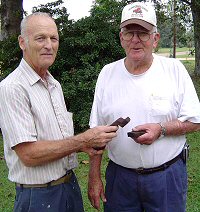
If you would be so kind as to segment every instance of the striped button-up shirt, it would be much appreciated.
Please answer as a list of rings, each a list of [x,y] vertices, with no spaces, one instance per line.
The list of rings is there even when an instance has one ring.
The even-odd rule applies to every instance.
[[[25,142],[38,142],[41,140],[58,140],[74,135],[73,127],[72,114],[67,111],[61,87],[58,81],[56,81],[48,71],[45,83],[38,74],[28,65],[23,58],[20,64],[6,79],[0,82],[0,126],[3,134],[5,158],[9,169],[8,179],[11,181],[23,184],[39,184],[46,183],[59,178],[65,174],[67,170],[75,168],[78,164],[75,153],[70,155],[69,156],[47,164],[35,167],[25,167],[22,162],[12,148],[18,144]]]

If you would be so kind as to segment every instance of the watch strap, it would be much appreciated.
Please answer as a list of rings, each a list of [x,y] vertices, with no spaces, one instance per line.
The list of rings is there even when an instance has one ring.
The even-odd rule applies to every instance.
[[[161,128],[160,137],[158,138],[165,136],[166,136],[166,129],[161,121],[160,123],[157,124],[159,124]]]

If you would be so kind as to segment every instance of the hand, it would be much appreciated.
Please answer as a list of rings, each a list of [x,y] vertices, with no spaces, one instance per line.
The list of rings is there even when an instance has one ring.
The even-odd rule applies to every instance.
[[[153,143],[153,142],[159,138],[161,132],[161,128],[159,124],[155,123],[148,123],[150,124],[139,125],[132,129],[136,131],[137,130],[142,130],[146,131],[146,133],[138,137],[134,138],[134,140],[136,143],[149,145]]]
[[[105,196],[103,183],[101,179],[96,177],[91,178],[90,176],[88,184],[88,197],[93,207],[98,210],[100,209],[100,197],[104,203],[105,201],[106,203],[106,198]]]
[[[117,135],[116,131],[118,130],[118,126],[97,126],[99,127],[95,127],[88,130],[84,133],[85,145],[87,145],[83,148],[88,147],[102,147],[106,146],[106,144],[112,140],[112,138],[116,137]]]

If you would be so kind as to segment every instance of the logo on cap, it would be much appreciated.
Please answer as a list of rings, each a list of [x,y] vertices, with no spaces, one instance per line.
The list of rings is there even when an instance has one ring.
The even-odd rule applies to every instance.
[[[141,14],[142,12],[141,7],[137,7],[139,8],[136,8],[132,11],[137,14]]]

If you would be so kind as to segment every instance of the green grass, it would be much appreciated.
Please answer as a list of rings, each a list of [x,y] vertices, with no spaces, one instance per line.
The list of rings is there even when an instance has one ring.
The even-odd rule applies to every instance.
[[[167,53],[171,51],[172,53],[173,49],[171,48],[159,48],[158,51],[158,53]],[[176,52],[185,52],[185,51],[189,52],[190,48],[186,47],[181,47],[183,48],[176,48]]]
[[[193,75],[195,67],[195,61],[193,60],[183,60],[185,61],[181,61],[184,65],[188,71],[191,76]]]
[[[8,181],[7,177],[7,173],[8,173],[6,164],[4,159],[3,148],[3,142],[1,136],[0,138],[0,211],[3,212],[11,212],[13,207],[15,194],[14,189],[14,185],[10,182]]]

